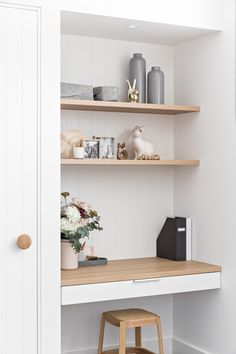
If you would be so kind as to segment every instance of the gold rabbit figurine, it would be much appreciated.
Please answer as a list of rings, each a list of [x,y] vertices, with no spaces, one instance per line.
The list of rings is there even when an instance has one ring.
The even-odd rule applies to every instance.
[[[126,160],[128,157],[127,147],[126,147],[125,143],[118,143],[117,146],[117,159],[120,160]]]
[[[136,79],[134,79],[132,88],[130,83],[129,80],[126,80],[128,85],[128,101],[131,103],[136,103],[138,102],[139,92],[139,91],[135,89],[136,83]]]

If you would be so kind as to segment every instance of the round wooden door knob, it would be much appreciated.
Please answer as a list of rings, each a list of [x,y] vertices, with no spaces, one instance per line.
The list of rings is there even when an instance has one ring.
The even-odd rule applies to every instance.
[[[32,241],[30,236],[26,234],[23,234],[19,236],[17,240],[17,246],[21,249],[28,249],[31,245]]]

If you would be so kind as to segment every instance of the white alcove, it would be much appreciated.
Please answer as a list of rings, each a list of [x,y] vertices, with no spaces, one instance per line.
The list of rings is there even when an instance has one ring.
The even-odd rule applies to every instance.
[[[191,80],[191,71],[194,78],[194,58],[190,54],[188,48],[197,46],[207,40],[210,45],[219,35],[216,30],[147,22],[135,21],[136,29],[130,29],[126,26],[135,22],[130,20],[62,11],[61,16],[61,81],[99,86],[107,85],[119,87],[121,101],[126,101],[127,90],[126,83],[128,76],[128,62],[134,52],[143,53],[147,66],[147,72],[155,65],[160,65],[165,74],[165,104],[200,105],[204,98],[198,95],[199,89],[189,85],[187,90],[181,87]],[[68,191],[74,196],[78,196],[83,200],[88,201],[100,214],[104,231],[93,233],[89,242],[95,249],[96,255],[107,257],[109,260],[130,258],[153,257],[156,253],[156,238],[166,217],[178,212],[185,216],[192,215],[192,208],[189,202],[183,209],[180,200],[185,198],[182,184],[185,179],[189,189],[193,186],[201,167],[131,166],[106,166],[62,165],[61,176],[62,191]],[[190,149],[191,139],[187,138],[188,144],[184,144],[185,138],[179,131],[178,124],[182,127],[186,123],[190,130],[195,128],[197,120],[203,119],[201,113],[189,113],[185,115],[157,115],[109,112],[96,112],[73,110],[61,110],[61,130],[77,129],[87,137],[98,136],[114,136],[117,142],[125,142],[131,147],[130,130],[137,125],[146,125],[145,135],[154,145],[162,159],[201,159],[199,149]],[[99,318],[102,311],[128,307],[139,307],[148,309],[161,315],[163,327],[166,354],[178,353],[172,346],[173,330],[173,313],[174,295],[161,296],[93,303],[80,305],[62,306],[62,353],[93,354],[97,345],[99,324]],[[143,338],[148,348],[155,350],[155,332],[151,329],[144,331]],[[117,342],[116,330],[112,329],[107,334],[104,346],[114,346]],[[187,70],[189,75],[182,75],[186,65],[185,58],[181,56],[181,47],[189,58]],[[175,326],[181,318],[179,312],[175,310]],[[201,258],[201,254],[193,248],[193,255]],[[193,217],[193,237],[195,237],[195,221]],[[133,341],[130,334],[127,341]],[[178,190],[180,184],[182,193]],[[202,258],[207,262],[207,256]]]

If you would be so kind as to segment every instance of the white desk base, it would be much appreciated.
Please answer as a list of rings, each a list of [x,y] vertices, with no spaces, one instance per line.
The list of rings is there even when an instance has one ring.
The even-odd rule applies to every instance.
[[[64,305],[80,304],[94,302],[114,300],[129,298],[133,298],[151,296],[169,294],[173,294],[196,291],[216,289],[220,289],[220,272],[213,272],[211,273],[207,273],[190,275],[166,277],[150,279],[145,279],[113,282],[90,284],[81,285],[63,286],[61,289],[61,304]]]

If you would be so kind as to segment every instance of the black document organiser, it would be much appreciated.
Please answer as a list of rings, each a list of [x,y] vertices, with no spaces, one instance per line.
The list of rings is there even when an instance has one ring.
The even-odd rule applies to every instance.
[[[156,256],[159,257],[177,261],[182,261],[186,260],[186,218],[177,217],[173,218],[168,217],[165,222],[160,232],[156,242]]]

